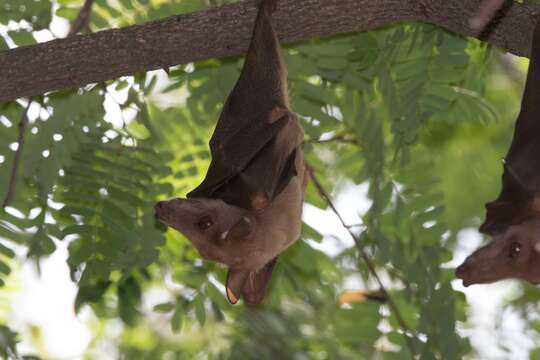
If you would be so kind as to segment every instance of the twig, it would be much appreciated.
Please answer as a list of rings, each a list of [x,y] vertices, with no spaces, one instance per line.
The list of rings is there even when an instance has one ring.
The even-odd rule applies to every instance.
[[[313,182],[319,193],[338,218],[343,226],[348,232],[354,241],[360,256],[367,266],[368,269],[371,274],[376,280],[380,288],[382,295],[386,297],[390,309],[394,314],[404,334],[406,341],[406,343],[412,358],[414,359],[416,353],[414,344],[412,340],[407,334],[413,334],[407,325],[399,310],[399,309],[382,282],[375,268],[375,266],[365,251],[359,239],[352,231],[338,211],[329,195],[325,190],[315,174],[313,168],[307,164],[308,171]]]
[[[338,142],[350,144],[360,146],[359,142],[355,139],[347,136],[345,135],[337,135],[331,138],[322,140],[316,139],[309,139],[304,141],[304,143],[322,144],[329,143]]]
[[[91,10],[94,0],[86,0],[78,15],[76,19],[73,23],[67,37],[69,37],[78,33],[89,25],[90,16],[91,14]]]
[[[480,5],[477,11],[473,17],[469,20],[469,24],[472,30],[473,30],[477,33],[481,33],[497,12],[504,4],[505,0],[484,0]]]
[[[17,177],[22,151],[24,144],[24,138],[28,121],[28,111],[32,103],[32,99],[28,99],[28,103],[23,112],[20,120],[18,126],[18,138],[17,142],[18,146],[14,157],[10,179],[7,192],[2,205],[2,210],[10,204],[13,197],[16,189]]]
[[[364,228],[366,227],[365,224],[361,223],[357,224],[352,224],[346,225],[344,226],[348,229],[357,228],[361,227]]]

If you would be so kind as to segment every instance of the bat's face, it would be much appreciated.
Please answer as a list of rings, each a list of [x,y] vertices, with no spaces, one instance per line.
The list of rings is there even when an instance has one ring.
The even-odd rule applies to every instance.
[[[241,268],[246,259],[250,258],[249,252],[253,250],[253,235],[255,223],[255,219],[249,215],[247,211],[238,207],[229,205],[220,200],[202,198],[198,199],[192,198],[188,199],[175,199],[160,202],[155,205],[155,215],[158,220],[184,234],[197,249],[203,258],[222,263],[231,267]]]
[[[489,283],[504,279],[513,278],[523,279],[535,284],[540,283],[540,219],[532,219],[517,225],[510,226],[507,231],[500,235],[495,236],[489,244],[477,250],[465,260],[465,262],[456,269],[456,275],[463,280],[465,286],[476,284]]]

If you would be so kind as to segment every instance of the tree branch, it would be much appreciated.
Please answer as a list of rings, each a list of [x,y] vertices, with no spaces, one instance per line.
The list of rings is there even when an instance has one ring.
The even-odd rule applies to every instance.
[[[246,53],[256,12],[255,1],[250,0],[194,13],[184,14],[125,28],[103,31],[0,52],[0,102],[66,88],[78,87],[136,73],[217,57],[235,56]],[[365,31],[402,21],[421,21],[436,24],[450,31],[472,37],[475,33],[469,26],[468,21],[476,12],[482,0],[280,0],[275,17],[275,26],[283,43],[343,33]],[[519,55],[529,55],[533,29],[540,6],[524,5],[513,2],[505,16],[497,20],[484,40],[492,44]]]
[[[328,193],[324,189],[314,172],[313,168],[308,163],[307,167],[310,177],[322,198],[326,201],[328,205],[338,218],[343,226],[348,232],[354,241],[356,247],[362,259],[366,265],[370,274],[374,277],[380,288],[380,292],[386,300],[390,309],[396,318],[396,319],[404,334],[403,334],[412,359],[415,359],[416,353],[414,344],[409,335],[413,333],[406,323],[398,307],[382,282],[377,272],[374,264],[364,249],[359,238],[352,232],[351,227],[347,225],[335,206]]]

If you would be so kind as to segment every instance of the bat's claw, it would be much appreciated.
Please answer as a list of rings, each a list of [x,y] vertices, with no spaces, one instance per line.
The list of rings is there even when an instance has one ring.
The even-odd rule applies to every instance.
[[[267,14],[271,14],[275,12],[277,9],[277,4],[278,0],[260,0],[259,2],[259,6],[264,6],[265,10]]]

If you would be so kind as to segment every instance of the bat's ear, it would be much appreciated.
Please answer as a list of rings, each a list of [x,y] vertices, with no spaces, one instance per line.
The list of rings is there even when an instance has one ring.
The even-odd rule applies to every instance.
[[[247,304],[252,305],[260,304],[264,298],[267,286],[277,259],[276,257],[268,263],[261,269],[255,272],[244,271],[233,269],[229,269],[226,280],[226,294],[229,302],[234,305],[242,297]]]
[[[231,240],[233,241],[242,239],[247,237],[252,234],[254,230],[256,221],[254,217],[248,215],[244,215],[228,232],[225,240]]]

